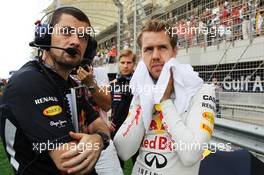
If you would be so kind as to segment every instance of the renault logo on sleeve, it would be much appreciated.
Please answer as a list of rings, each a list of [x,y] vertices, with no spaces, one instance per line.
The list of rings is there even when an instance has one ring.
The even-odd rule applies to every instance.
[[[146,164],[150,167],[152,167],[153,163],[155,162],[156,169],[157,168],[162,168],[166,166],[167,164],[167,160],[165,156],[161,154],[157,153],[149,152],[151,153],[146,154],[145,156],[145,160],[144,160]]]

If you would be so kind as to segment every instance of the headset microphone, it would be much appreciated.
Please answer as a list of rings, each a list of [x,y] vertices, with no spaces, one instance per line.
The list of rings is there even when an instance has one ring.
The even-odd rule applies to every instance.
[[[64,49],[66,53],[67,53],[72,56],[73,56],[77,54],[77,52],[75,48],[70,47],[65,49]]]
[[[33,40],[33,42],[31,42],[30,41],[29,46],[33,47],[37,47],[45,49],[46,48],[51,48],[63,50],[67,53],[72,56],[76,55],[78,53],[76,49],[71,47],[67,48],[63,48],[55,46],[44,45],[40,45],[36,44]]]

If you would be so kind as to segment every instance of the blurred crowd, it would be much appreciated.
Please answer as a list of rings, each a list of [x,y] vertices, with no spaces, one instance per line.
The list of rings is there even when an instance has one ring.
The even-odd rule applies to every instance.
[[[218,0],[207,4],[198,6],[184,13],[178,15],[169,19],[174,33],[178,35],[178,48],[203,47],[219,44],[224,41],[229,42],[237,40],[243,40],[252,39],[256,37],[264,35],[264,0],[232,0],[226,1],[222,0]],[[107,48],[100,48],[97,53],[94,59],[94,65],[99,65],[113,63],[117,63],[116,57],[117,57],[115,44],[114,46]]]
[[[263,20],[264,16],[264,2],[258,0],[252,1],[234,1],[230,2],[221,0],[216,2],[215,1],[215,5],[209,4],[203,11],[199,11],[197,7],[186,13],[186,16],[181,16],[181,19],[177,19],[176,21],[172,21],[173,25],[174,32],[178,34],[178,46],[181,47],[204,46],[208,46],[219,43],[224,40],[226,41],[230,41],[242,39],[247,39],[259,36],[264,34],[264,24]]]
[[[1,97],[3,92],[5,85],[6,87],[7,82],[7,79],[1,79],[0,77],[0,95]]]
[[[97,53],[93,60],[93,65],[98,66],[102,66],[100,65],[111,63],[115,63],[117,62],[116,57],[117,57],[117,53],[116,46],[113,45],[112,48],[100,48]]]

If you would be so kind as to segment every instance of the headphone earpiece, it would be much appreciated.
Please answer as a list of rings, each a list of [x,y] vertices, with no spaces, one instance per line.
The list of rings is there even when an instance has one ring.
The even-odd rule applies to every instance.
[[[38,45],[49,45],[50,47],[51,43],[51,35],[52,31],[50,31],[51,29],[50,30],[50,25],[46,23],[42,24],[41,23],[40,21],[35,23],[36,27],[35,25],[35,32],[34,43]],[[49,50],[49,48],[44,48],[44,47],[42,48],[41,46],[41,49]]]
[[[51,40],[52,30],[52,26],[48,23],[50,22],[41,23],[43,18],[50,14],[53,14],[59,10],[61,10],[66,8],[70,8],[77,9],[74,7],[62,7],[50,12],[49,12],[43,16],[41,20],[36,22],[35,25],[35,30],[34,43],[38,45],[42,45],[51,46]],[[87,61],[88,59],[91,63],[93,58],[96,54],[97,45],[97,41],[94,38],[89,35],[88,40],[87,49],[86,47],[85,53],[83,57],[83,59]],[[49,48],[47,47],[40,47],[40,48],[45,50],[49,50]],[[52,15],[50,19],[52,19],[53,17]],[[50,21],[52,20],[48,20]],[[90,27],[92,27],[91,25]]]
[[[89,60],[92,62],[93,59],[96,54],[97,44],[97,42],[93,37],[89,36],[88,39],[88,45],[87,47],[84,55],[83,58],[84,61],[88,59]]]

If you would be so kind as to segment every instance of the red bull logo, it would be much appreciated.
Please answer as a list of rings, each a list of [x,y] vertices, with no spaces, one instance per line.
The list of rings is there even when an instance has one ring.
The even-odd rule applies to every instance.
[[[161,134],[165,132],[165,128],[163,123],[162,122],[161,116],[161,112],[158,112],[154,117],[154,118],[151,122],[149,129],[149,131],[152,131],[156,134]]]
[[[173,151],[173,144],[167,137],[163,136],[155,136],[154,138],[150,138],[148,137],[143,139],[141,147],[149,149],[151,149],[166,150]]]

